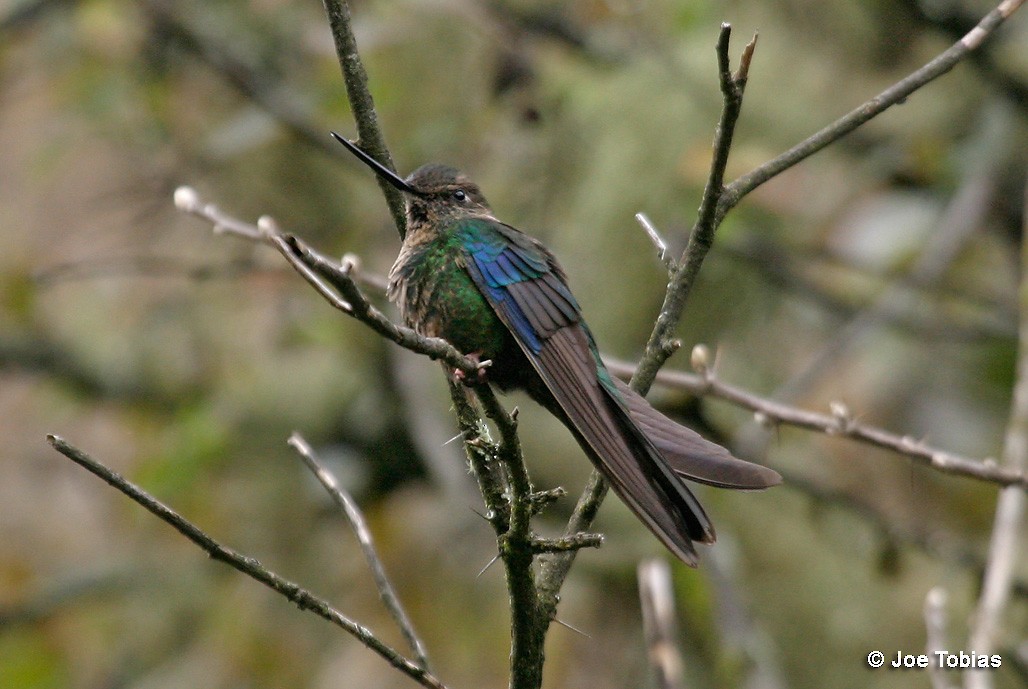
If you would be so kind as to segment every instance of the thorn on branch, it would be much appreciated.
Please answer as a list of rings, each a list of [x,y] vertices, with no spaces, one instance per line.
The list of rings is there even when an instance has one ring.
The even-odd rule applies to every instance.
[[[678,270],[678,264],[671,255],[666,242],[660,233],[647,216],[643,212],[639,212],[634,215],[636,220],[644,230],[658,251],[659,258],[671,276]]]
[[[495,554],[477,574],[475,578],[477,579],[481,577],[490,567],[498,561],[500,557],[499,553]]]
[[[588,639],[592,638],[590,635],[568,623],[558,618],[553,618],[553,622],[554,622]]]

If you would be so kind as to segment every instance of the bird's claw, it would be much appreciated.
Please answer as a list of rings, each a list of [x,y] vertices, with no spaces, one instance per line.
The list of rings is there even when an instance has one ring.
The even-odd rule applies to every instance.
[[[466,385],[471,386],[485,383],[487,379],[487,374],[486,369],[492,365],[492,359],[480,360],[481,352],[474,352],[466,355],[466,357],[472,360],[476,363],[476,372],[472,380],[468,381],[468,375],[461,369],[455,368],[453,372],[454,379]]]

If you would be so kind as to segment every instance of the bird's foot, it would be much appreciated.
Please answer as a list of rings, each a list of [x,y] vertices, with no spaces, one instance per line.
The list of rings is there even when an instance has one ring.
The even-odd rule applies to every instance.
[[[468,375],[462,369],[454,369],[453,373],[454,379],[469,386],[485,383],[487,379],[487,374],[486,369],[493,364],[490,359],[482,360],[482,352],[474,352],[464,355],[476,363],[476,375],[475,373],[469,381]]]

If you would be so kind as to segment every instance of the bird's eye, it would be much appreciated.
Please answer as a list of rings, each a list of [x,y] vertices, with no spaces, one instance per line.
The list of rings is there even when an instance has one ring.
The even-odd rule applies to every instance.
[[[456,201],[461,202],[465,201],[467,197],[466,192],[460,189],[458,189],[453,192],[452,196]]]

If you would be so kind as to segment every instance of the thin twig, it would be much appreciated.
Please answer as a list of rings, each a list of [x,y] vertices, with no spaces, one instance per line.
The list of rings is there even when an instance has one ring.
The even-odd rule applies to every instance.
[[[761,397],[742,388],[721,381],[711,368],[701,375],[675,371],[660,371],[654,381],[662,385],[691,392],[696,395],[714,397],[725,400],[739,407],[753,411],[762,425],[784,424],[821,432],[832,436],[843,437],[891,450],[938,471],[994,483],[1001,486],[1017,486],[1028,489],[1028,473],[1014,468],[998,466],[993,459],[977,460],[941,450],[910,436],[902,436],[860,421],[839,405],[827,414],[805,410]],[[636,369],[632,364],[605,356],[604,361],[611,372],[623,378],[631,376]]]
[[[723,104],[720,119],[716,128],[710,169],[695,223],[690,231],[688,244],[678,264],[678,269],[669,284],[664,301],[637,372],[633,377],[632,386],[639,393],[645,395],[656,373],[675,350],[673,334],[680,320],[693,284],[705,258],[713,243],[714,236],[720,221],[717,211],[724,189],[723,182],[736,124],[740,115],[748,71],[757,39],[756,34],[745,48],[739,70],[733,75],[730,68],[729,45],[731,26],[727,23],[722,25],[716,49]]]
[[[937,652],[948,652],[952,647],[948,642],[947,630],[948,618],[948,597],[945,589],[939,585],[929,590],[925,598],[924,613],[926,632],[926,654],[929,659],[927,670],[932,689],[955,689],[955,685],[950,682],[950,671],[938,661]]]
[[[377,552],[371,532],[358,505],[349,493],[344,490],[335,477],[317,458],[312,447],[298,432],[294,432],[288,440],[288,444],[296,450],[307,466],[342,510],[357,537],[361,548],[380,594],[383,603],[396,622],[415,657],[417,665],[426,670],[430,670],[429,663],[423,642],[418,635],[385,571],[384,566]]]
[[[512,689],[536,689],[542,684],[543,653],[546,625],[541,623],[533,564],[539,544],[532,531],[530,520],[533,514],[533,488],[523,457],[517,432],[517,408],[510,413],[504,410],[487,383],[473,387],[486,415],[496,426],[500,434],[497,456],[504,466],[508,480],[510,515],[509,527],[498,539],[499,551],[505,567],[511,610],[511,672],[510,685]]]
[[[308,610],[348,632],[399,670],[424,686],[434,689],[445,689],[445,685],[431,674],[377,638],[370,630],[354,621],[305,589],[266,568],[256,559],[242,555],[222,545],[195,525],[139,487],[58,436],[49,434],[46,439],[58,451],[120,491],[174,528],[214,559],[225,563],[279,593],[303,610]]]
[[[499,556],[504,565],[511,611],[510,689],[536,689],[542,684],[543,648],[546,626],[541,623],[532,564],[535,553],[530,521],[533,509],[532,488],[521,452],[517,432],[516,415],[503,410],[488,385],[476,385],[475,393],[490,419],[496,424],[500,434],[500,443],[495,443],[470,400],[464,386],[450,379],[450,394],[464,438],[464,445],[486,503],[486,517],[496,532]]]
[[[177,209],[212,223],[215,234],[223,234],[258,243],[270,244],[267,233],[256,224],[252,224],[225,213],[215,204],[205,202],[194,188],[187,186],[179,186],[174,193],[174,201]],[[388,280],[384,275],[358,270],[351,270],[348,279],[384,294],[387,288]],[[324,256],[308,248],[313,260],[319,264],[324,263],[336,265],[337,269],[341,269],[342,261],[336,263]]]
[[[368,86],[368,76],[358,51],[351,23],[350,10],[345,0],[323,0],[351,108],[356,123],[360,147],[391,170],[396,169],[379,126],[373,99]],[[406,223],[405,204],[400,192],[376,174],[377,182],[384,195],[401,238],[406,235]]]
[[[318,291],[332,306],[364,323],[380,334],[403,347],[446,363],[470,376],[477,376],[481,363],[466,357],[444,339],[424,337],[413,330],[393,323],[368,301],[351,275],[352,262],[337,263],[319,253],[292,235],[283,234],[269,216],[262,216],[256,225],[250,225],[224,213],[213,204],[205,203],[193,188],[179,186],[174,195],[176,207],[183,211],[212,222],[215,232],[228,234],[252,241],[269,245],[279,251],[294,269]],[[330,286],[324,278],[331,279]]]
[[[1028,493],[1012,486],[1002,490],[998,498],[994,523],[980,597],[975,612],[969,637],[969,649],[982,654],[991,654],[996,647],[1003,615],[1007,607],[1020,549],[1023,545],[1023,533],[1028,502]],[[1022,240],[1021,282],[1019,292],[1019,341],[1016,380],[1003,450],[1003,465],[1014,472],[1028,470],[1028,201],[1026,201],[1025,229]],[[992,673],[986,670],[971,670],[965,674],[965,686],[969,689],[987,689],[993,685]]]
[[[665,240],[646,214],[639,212],[634,215],[636,220],[646,233],[657,250],[659,258],[664,265],[670,275],[673,275],[677,269],[677,263],[670,253],[669,249]]]
[[[913,93],[931,81],[949,71],[975,49],[1023,4],[1024,0],[1004,0],[980,21],[978,25],[948,49],[920,68],[847,114],[785,152],[727,185],[719,200],[716,216],[717,222],[746,195],[764,183],[851,132],[894,105],[902,103]]]
[[[684,689],[683,678],[684,663],[679,649],[673,589],[669,564],[665,560],[654,558],[640,562],[637,571],[641,609],[648,656],[658,689]]]

